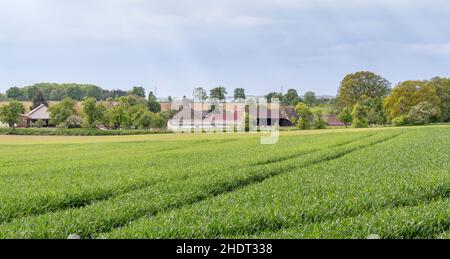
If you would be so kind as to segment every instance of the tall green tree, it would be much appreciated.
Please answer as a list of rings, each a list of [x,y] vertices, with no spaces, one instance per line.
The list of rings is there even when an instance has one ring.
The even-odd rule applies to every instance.
[[[341,121],[345,126],[347,128],[349,124],[353,121],[352,113],[352,109],[350,107],[346,107],[340,112],[339,117],[339,121]]]
[[[206,90],[204,88],[200,87],[194,89],[194,97],[195,101],[203,102],[207,100],[208,99],[208,95]]]
[[[304,101],[307,105],[311,107],[315,105],[317,101],[316,94],[314,92],[310,91],[309,91],[305,93]]]
[[[314,118],[314,116],[312,112],[305,103],[298,103],[295,108],[296,112],[299,116],[299,119],[297,125],[299,128],[304,130],[310,128]]]
[[[367,99],[362,103],[367,109],[367,117],[369,124],[374,125],[385,125],[387,121],[387,116],[383,108],[383,99],[380,97],[376,98],[373,98]]]
[[[66,90],[62,88],[55,88],[57,89],[52,89],[49,95],[49,100],[55,101],[59,101],[63,99],[66,94]]]
[[[441,100],[441,104],[440,108],[441,112],[441,121],[447,122],[450,121],[450,78],[443,78],[437,77],[430,80],[429,84],[435,87],[437,95],[439,96]]]
[[[129,93],[131,94],[129,95],[133,95],[135,96],[144,98],[146,97],[145,90],[143,87],[139,86],[135,86]]]
[[[148,101],[157,101],[157,98],[153,92],[154,91],[150,91],[148,98]]]
[[[148,107],[144,106],[146,105],[139,104],[138,105],[130,106],[127,111],[129,120],[130,120],[130,126],[135,129],[138,129],[141,125],[141,117],[148,112]]]
[[[364,128],[368,127],[367,108],[363,105],[359,103],[358,103],[353,106],[352,116],[353,120],[353,127],[358,128]]]
[[[153,113],[149,111],[145,111],[140,117],[138,122],[140,127],[149,130],[152,124],[156,115]]]
[[[315,129],[326,129],[327,124],[324,119],[322,110],[317,110],[314,114],[314,125]]]
[[[210,98],[213,99],[221,101],[225,100],[228,93],[225,87],[220,86],[215,88],[211,90],[210,91]]]
[[[159,102],[155,101],[148,101],[147,107],[148,105],[148,110],[154,113],[158,113],[161,112],[162,108]]]
[[[371,98],[384,97],[389,94],[391,89],[391,85],[389,81],[382,77],[372,72],[363,71],[352,74],[347,75],[342,81],[338,93],[338,106],[341,110],[346,107],[351,107],[356,104],[362,102],[366,99]]]
[[[21,88],[17,87],[10,87],[6,92],[7,98],[10,99],[21,101],[25,100],[26,98],[24,91]]]
[[[74,100],[80,101],[84,98],[83,93],[80,87],[79,87],[75,85],[71,85],[73,86],[69,86],[66,91],[67,97],[68,97]]]
[[[43,104],[48,107],[49,106],[47,101],[46,101],[44,96],[42,92],[40,91],[38,91],[34,97],[32,101],[33,103],[31,107],[31,111],[32,110],[38,107],[42,104]]]
[[[436,87],[430,84],[426,81],[406,81],[397,85],[389,96],[385,98],[383,102],[383,106],[390,120],[394,119],[401,116],[407,116],[412,108],[422,102],[427,102],[434,106],[433,107],[437,109],[440,117],[441,110],[440,112],[441,100],[437,93]]]
[[[104,117],[104,110],[102,104],[97,104],[97,102],[96,98],[92,97],[85,97],[83,103],[83,110],[84,120],[90,128],[94,127],[96,122],[101,122]]]
[[[40,91],[42,95],[42,92],[38,86],[34,85],[33,86],[27,87],[23,89],[25,93],[26,97],[26,100],[33,100]]]
[[[57,126],[61,126],[66,123],[67,120],[70,116],[74,115],[78,115],[76,109],[76,101],[68,97],[64,99],[59,103],[54,105],[49,108],[50,116],[50,122],[55,125]]]
[[[297,105],[297,103],[301,101],[299,96],[297,90],[293,89],[289,89],[286,94],[282,97],[281,103],[287,105],[293,106]]]
[[[92,97],[96,99],[96,100],[100,100],[102,99],[103,89],[97,86],[93,85],[86,85],[84,89],[85,92],[84,97]]]
[[[2,107],[0,107],[0,121],[7,124],[12,128],[15,129],[15,125],[20,123],[21,119],[21,115],[25,112],[25,109],[22,103],[16,101],[12,101]]]
[[[234,99],[237,100],[245,100],[246,98],[245,89],[243,88],[236,88],[234,91]]]
[[[110,126],[113,128],[118,129],[129,128],[131,125],[131,121],[129,116],[128,109],[130,106],[128,102],[128,98],[126,97],[120,97],[116,105],[111,108],[108,113],[108,117],[110,121]]]
[[[149,93],[147,105],[149,111],[155,113],[156,113],[160,112],[162,108],[161,107],[160,103],[158,102],[157,98],[152,91]]]
[[[282,104],[283,100],[283,95],[282,93],[272,92],[270,93],[268,93],[265,97],[268,103],[271,103],[272,99],[278,99]]]
[[[166,127],[166,123],[167,123],[161,114],[154,114],[156,115],[152,118],[151,127],[155,129],[161,129]]]

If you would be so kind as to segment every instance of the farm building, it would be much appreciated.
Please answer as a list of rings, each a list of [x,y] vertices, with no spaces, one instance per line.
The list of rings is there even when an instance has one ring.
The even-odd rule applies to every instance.
[[[43,104],[41,104],[36,108],[29,112],[23,115],[22,116],[22,123],[21,127],[30,127],[35,123],[40,120],[41,120],[46,124],[44,125],[49,125],[50,114],[48,110],[48,107]]]
[[[241,103],[227,103],[225,106],[210,112],[201,112],[194,109],[185,109],[176,114],[168,123],[168,129],[176,130],[177,129],[197,129],[201,128],[205,129],[212,128],[233,128],[242,126],[245,113],[245,104]],[[291,118],[298,120],[298,116],[294,107],[285,106],[280,108],[278,118],[273,118],[272,110],[270,109],[263,113],[258,113],[257,120],[257,125],[262,127],[267,126],[272,126],[276,123],[283,127],[288,126],[293,126],[291,122]],[[192,123],[183,123],[187,119]],[[187,104],[189,108],[191,105]]]
[[[328,126],[345,126],[345,124],[339,121],[337,117],[333,115],[325,115],[324,117],[326,121]]]

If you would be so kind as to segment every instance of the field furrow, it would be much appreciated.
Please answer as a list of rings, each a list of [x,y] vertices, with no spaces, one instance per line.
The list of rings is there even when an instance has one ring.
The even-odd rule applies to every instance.
[[[427,203],[436,199],[446,199],[450,190],[450,177],[447,167],[450,155],[445,145],[435,145],[444,141],[449,144],[449,138],[436,138],[445,132],[438,132],[433,136],[411,132],[389,142],[357,151],[350,156],[347,156],[275,178],[260,184],[173,211],[142,219],[108,234],[104,237],[113,238],[212,238],[250,234],[266,231],[318,222],[355,216],[366,213],[404,206],[414,206],[423,202]],[[409,153],[405,154],[400,152],[407,142]]]
[[[136,141],[136,136],[127,141],[123,138],[118,142],[99,141],[76,143],[72,138],[66,143],[36,145],[16,144],[0,145],[0,238],[65,238],[70,234],[76,234],[84,238],[222,238],[365,238],[371,234],[386,238],[447,238],[450,227],[449,195],[450,191],[450,126],[391,128],[372,130],[325,131],[307,135],[300,132],[283,132],[278,145],[261,145],[258,135],[239,135],[205,134],[179,137],[175,135],[152,137],[161,141]]]
[[[192,177],[185,178],[181,181],[164,182],[154,185],[149,188],[125,194],[104,202],[96,203],[85,208],[63,211],[30,219],[30,223],[39,220],[47,221],[54,220],[54,226],[62,227],[60,237],[75,231],[86,238],[95,233],[102,232],[125,224],[144,215],[153,215],[161,211],[177,208],[204,200],[227,192],[231,192],[249,185],[261,182],[273,176],[288,172],[296,168],[330,159],[330,152],[344,155],[346,151],[352,152],[357,148],[363,148],[386,138],[382,133],[366,143],[356,143],[352,146],[346,147],[339,147],[339,150],[325,150],[320,153],[314,153],[309,156],[298,158],[294,163],[288,162],[280,163],[275,166],[271,165],[256,167],[244,167],[233,170],[226,166],[221,170],[198,172]],[[97,221],[98,229],[92,232],[92,229],[84,229],[83,223],[88,223],[77,218],[83,215],[89,221]],[[97,216],[98,211],[111,209],[115,211],[104,216],[111,217],[105,219]],[[32,232],[32,237],[45,237],[50,232],[54,234],[55,229],[49,229],[49,232],[40,232],[36,236]],[[64,228],[73,220],[77,222],[78,229]],[[20,228],[28,226],[21,221]],[[87,227],[96,227],[93,222]],[[39,224],[29,223],[32,227]]]
[[[305,225],[297,228],[289,228],[274,232],[265,232],[249,236],[236,236],[236,238],[276,238],[299,239],[340,239],[345,238],[360,239],[364,239],[370,236],[375,236],[385,239],[406,239],[429,238],[439,237],[442,238],[449,238],[442,232],[450,229],[450,201],[448,193],[446,197],[438,198],[422,203],[396,208],[391,208],[374,213],[368,213],[360,215],[356,217],[347,217],[334,220]]]

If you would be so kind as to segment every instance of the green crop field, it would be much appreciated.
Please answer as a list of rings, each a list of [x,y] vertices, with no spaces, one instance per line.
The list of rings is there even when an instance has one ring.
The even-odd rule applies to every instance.
[[[259,134],[220,134],[186,135],[170,134],[138,136],[70,137],[54,136],[0,136],[0,238],[66,238],[73,233],[83,238],[366,238],[370,235],[377,235],[382,238],[450,238],[450,126],[440,126],[354,130],[294,131],[282,132],[278,145],[261,145]]]

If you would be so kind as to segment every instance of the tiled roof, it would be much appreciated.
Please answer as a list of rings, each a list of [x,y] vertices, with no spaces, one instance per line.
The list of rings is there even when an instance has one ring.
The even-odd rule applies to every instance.
[[[27,117],[31,119],[39,119],[48,120],[50,117],[50,112],[49,114],[48,109],[43,103],[36,108],[24,115]]]

